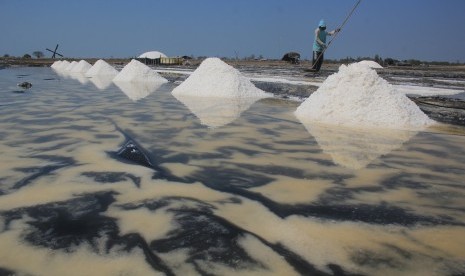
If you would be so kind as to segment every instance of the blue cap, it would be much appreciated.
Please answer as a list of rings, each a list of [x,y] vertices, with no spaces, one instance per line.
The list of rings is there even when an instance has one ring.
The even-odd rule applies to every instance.
[[[326,24],[324,20],[322,19],[321,19],[318,26],[321,27],[326,27]]]

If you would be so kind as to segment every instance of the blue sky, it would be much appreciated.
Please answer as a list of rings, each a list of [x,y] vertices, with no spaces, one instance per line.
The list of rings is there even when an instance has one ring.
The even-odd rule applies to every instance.
[[[335,28],[344,20],[356,1],[342,0],[188,0],[111,0],[0,0],[0,55],[21,56],[38,50],[49,56],[45,48],[52,48],[59,42],[59,51],[67,57],[133,57],[149,50],[158,50],[170,56],[186,55],[227,57],[261,55],[267,58],[280,58],[285,52],[298,51],[304,59],[310,57],[314,31],[320,19],[325,19],[329,29]],[[326,58],[363,57],[372,57],[377,54],[384,58],[408,59],[412,58],[429,61],[465,61],[465,0],[362,0],[361,4],[326,54]]]

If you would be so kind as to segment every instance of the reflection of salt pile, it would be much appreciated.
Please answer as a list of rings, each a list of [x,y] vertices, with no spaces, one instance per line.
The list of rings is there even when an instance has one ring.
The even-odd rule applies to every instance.
[[[157,73],[157,72],[144,64],[134,59],[124,67],[121,71],[112,81],[119,82],[141,82],[139,81],[148,82],[153,82],[164,83],[168,81]]]
[[[173,96],[185,105],[200,119],[201,123],[210,127],[217,127],[222,126],[231,122],[238,118],[242,112],[248,109],[253,103],[262,98],[270,96],[263,91],[255,87],[248,78],[244,77],[239,71],[217,58],[208,58],[186,80],[172,91]]]
[[[268,97],[268,94],[254,86],[249,79],[245,77],[236,69],[217,58],[208,58],[182,83],[172,91],[173,95],[184,95],[208,97],[239,98],[261,98]]]
[[[318,144],[325,153],[330,155],[336,164],[355,170],[362,169],[381,156],[389,153],[399,148],[416,134],[416,132],[399,130],[359,129],[340,127],[336,127],[303,121],[303,123],[309,133],[314,137]]]
[[[152,93],[160,87],[164,83],[168,82],[165,78],[161,77],[157,72],[153,70],[149,67],[136,60],[133,60],[125,66],[122,70],[112,81],[131,99],[135,101],[145,97]]]
[[[383,67],[381,65],[374,61],[368,60],[363,60],[357,63],[364,65],[365,65],[371,68],[376,69],[382,69]]]
[[[209,97],[204,97],[200,98],[196,96],[173,94],[174,97],[185,105],[189,110],[199,118],[202,124],[213,128],[223,126],[233,121],[239,117],[241,113],[248,109],[253,103],[260,98],[231,98]]]
[[[92,65],[88,63],[88,62],[84,60],[80,60],[71,70],[68,70],[72,73],[84,73],[88,71],[92,66]]]
[[[85,74],[85,76],[90,77],[90,81],[99,89],[101,90],[105,89],[111,85],[113,79],[118,73],[118,71],[113,67],[109,64],[103,60],[99,59]]]
[[[108,76],[112,78],[114,78],[118,73],[118,71],[113,67],[109,64],[103,60],[99,59],[85,74],[87,77],[102,76]]]
[[[121,81],[117,82],[114,82],[117,87],[129,98],[134,101],[144,98],[159,89],[164,83],[162,82],[126,82]]]
[[[103,90],[109,87],[112,83],[112,77],[103,75],[102,76],[98,75],[96,76],[90,77],[89,79],[99,90]]]
[[[344,125],[362,127],[376,127],[400,129],[408,129],[412,128],[417,129],[423,128],[434,123],[415,104],[386,81],[378,76],[376,71],[362,64],[355,63],[347,66],[341,65],[338,72],[328,77],[318,90],[312,94],[309,98],[298,107],[295,114],[301,121],[311,121],[320,122],[338,125]]]

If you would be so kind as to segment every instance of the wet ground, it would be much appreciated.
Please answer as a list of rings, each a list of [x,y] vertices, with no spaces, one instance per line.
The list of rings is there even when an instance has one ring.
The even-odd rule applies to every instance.
[[[421,132],[385,130],[367,131],[303,124],[292,115],[300,102],[292,98],[294,93],[283,94],[287,86],[315,90],[329,71],[317,77],[297,76],[285,68],[278,74],[255,68],[240,68],[245,73],[276,90],[276,97],[253,102],[213,99],[174,98],[170,92],[186,74],[166,73],[174,81],[162,86],[130,85],[119,87],[104,79],[90,79],[79,76],[60,76],[48,68],[10,68],[0,70],[0,152],[2,156],[0,171],[0,275],[309,275],[460,275],[465,273],[465,160],[465,128],[459,125],[441,124]],[[435,88],[460,89],[463,79],[455,78],[458,82]],[[32,88],[25,90],[15,85],[24,81],[32,82]],[[403,79],[409,85],[416,83]]]

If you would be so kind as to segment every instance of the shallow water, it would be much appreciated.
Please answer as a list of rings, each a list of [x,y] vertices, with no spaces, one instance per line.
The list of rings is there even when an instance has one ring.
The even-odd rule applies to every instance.
[[[107,81],[74,76],[60,76],[48,68],[12,68],[0,70],[0,155],[0,274],[35,275],[251,275],[452,275],[465,273],[465,128],[441,126],[420,132],[379,131],[374,133],[317,125],[304,125],[292,115],[299,103],[275,99],[264,99],[251,103],[215,100],[201,102],[191,98],[177,99],[171,95],[172,83],[159,86],[117,86]],[[15,85],[24,81],[32,82],[32,89],[23,90]]]

